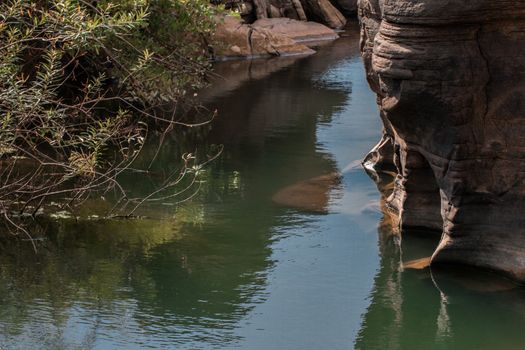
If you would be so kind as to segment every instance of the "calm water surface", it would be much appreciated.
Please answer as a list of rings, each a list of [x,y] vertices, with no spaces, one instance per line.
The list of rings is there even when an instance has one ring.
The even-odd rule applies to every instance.
[[[136,220],[59,220],[46,223],[46,238],[40,241],[37,255],[24,239],[0,241],[0,349],[11,349],[469,349],[521,349],[525,343],[525,292],[502,280],[453,268],[453,272],[401,270],[401,262],[430,255],[439,237],[430,233],[406,233],[401,248],[392,237],[391,229],[381,210],[381,199],[376,186],[360,167],[347,166],[362,158],[380,137],[380,124],[374,96],[368,89],[358,51],[357,30],[351,29],[341,40],[320,49],[316,56],[247,62],[227,62],[216,67],[216,88],[204,93],[208,107],[220,113],[209,131],[208,142],[225,145],[223,155],[206,171],[199,195],[177,206],[166,203],[145,210],[147,218]],[[321,186],[313,200],[323,209],[312,213],[292,204],[275,203],[271,198],[283,188],[343,170],[342,178]],[[173,161],[176,146],[169,144],[159,158],[166,167]],[[132,183],[138,192],[154,187],[155,179]],[[91,209],[104,205],[95,202]]]

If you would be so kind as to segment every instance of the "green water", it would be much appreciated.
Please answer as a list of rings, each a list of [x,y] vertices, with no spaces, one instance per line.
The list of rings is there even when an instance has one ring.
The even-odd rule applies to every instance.
[[[323,210],[314,213],[272,202],[272,196],[283,188],[305,180],[345,169],[349,163],[362,158],[379,138],[381,129],[374,96],[368,89],[358,51],[357,29],[351,30],[339,40],[307,58],[283,58],[266,61],[227,62],[216,67],[217,77],[212,90],[202,93],[208,107],[220,111],[213,125],[205,129],[208,143],[224,144],[223,154],[205,171],[199,194],[183,204],[161,203],[144,208],[140,220],[58,220],[41,222],[43,232],[36,255],[27,239],[0,239],[0,349],[444,349],[521,349],[525,343],[525,293],[502,280],[454,268],[448,271],[402,271],[400,262],[428,256],[440,237],[430,233],[407,233],[400,248],[382,217],[379,191],[361,168],[350,168],[317,198]],[[170,139],[159,158],[158,172],[171,168],[181,143]],[[146,193],[158,184],[155,178],[137,180],[134,175],[124,180],[138,193]],[[94,200],[85,210],[95,212],[108,205]],[[192,146],[190,137],[182,146],[201,147],[201,139]]]

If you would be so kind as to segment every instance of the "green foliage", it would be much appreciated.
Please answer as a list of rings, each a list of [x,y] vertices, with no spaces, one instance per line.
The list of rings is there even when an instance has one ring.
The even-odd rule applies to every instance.
[[[127,76],[121,77],[132,84],[140,80],[140,88],[134,89],[140,99],[160,101],[170,101],[183,98],[190,91],[202,87],[204,77],[209,68],[209,49],[208,40],[215,27],[213,17],[219,9],[211,6],[207,0],[147,0],[149,17],[146,25],[124,40],[118,38],[111,40],[109,46],[114,48],[113,53],[117,60],[129,66],[136,55],[149,55],[148,66],[144,65],[139,73],[135,74],[135,81],[130,82]],[[133,8],[135,2],[121,0],[122,7],[128,9]],[[116,1],[107,1],[104,3],[113,3]]]
[[[207,40],[214,27],[213,17],[214,11],[205,0],[132,0],[104,1],[82,0],[8,0],[0,2],[0,158],[5,165],[0,172],[0,212],[15,226],[9,218],[14,207],[23,212],[32,207],[38,208],[43,201],[54,196],[67,197],[69,205],[87,196],[94,190],[117,188],[125,199],[126,193],[117,182],[117,176],[128,168],[138,155],[147,136],[147,131],[154,121],[163,120],[165,129],[178,122],[174,119],[159,118],[155,113],[156,105],[168,103],[175,106],[183,101],[188,91],[202,86],[203,78],[208,68]]]

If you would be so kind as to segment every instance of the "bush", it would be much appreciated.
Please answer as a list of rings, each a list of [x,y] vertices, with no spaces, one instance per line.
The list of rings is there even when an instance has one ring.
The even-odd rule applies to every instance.
[[[174,117],[180,114],[170,113],[169,119],[158,113],[160,105],[169,103],[171,110],[185,102],[188,92],[200,87],[208,67],[207,52],[207,39],[213,30],[213,10],[205,0],[129,0],[109,1],[81,0],[11,0],[0,3],[0,113],[1,117],[0,132],[0,211],[11,227],[21,228],[13,218],[24,213],[34,214],[49,198],[65,200],[65,205],[74,205],[96,191],[114,189],[126,200],[126,190],[119,185],[117,176],[127,169],[140,152],[150,129],[156,123],[163,123],[162,128],[169,130],[176,124],[186,124]],[[195,157],[186,155],[184,159],[185,169],[191,169]],[[193,173],[185,170],[183,174]]]

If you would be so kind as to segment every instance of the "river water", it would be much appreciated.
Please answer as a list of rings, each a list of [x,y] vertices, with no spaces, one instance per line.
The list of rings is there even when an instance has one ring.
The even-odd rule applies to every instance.
[[[0,241],[0,349],[370,349],[521,349],[525,341],[525,292],[509,283],[489,275],[455,269],[451,272],[403,270],[400,262],[429,256],[440,236],[426,232],[406,233],[400,248],[382,211],[381,197],[375,184],[357,163],[380,137],[381,128],[374,95],[368,88],[358,50],[358,31],[352,27],[341,39],[323,47],[314,56],[225,63],[216,66],[214,88],[202,94],[207,106],[220,112],[210,128],[207,142],[225,145],[222,155],[207,168],[199,194],[179,205],[165,203],[145,211],[148,215],[137,220],[57,219],[47,225],[36,254],[24,239]],[[173,157],[169,143],[158,159],[167,165]],[[126,180],[138,189],[155,186],[132,178]]]

